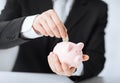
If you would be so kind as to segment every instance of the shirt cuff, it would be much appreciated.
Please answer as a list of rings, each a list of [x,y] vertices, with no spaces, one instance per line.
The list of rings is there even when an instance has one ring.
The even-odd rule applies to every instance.
[[[73,76],[79,76],[83,74],[83,66],[84,68],[83,63],[81,63],[79,67],[77,69],[72,75]]]
[[[32,15],[34,16],[30,16],[26,17],[26,18],[23,23],[22,26],[21,33],[23,37],[30,39],[39,38],[37,37],[42,37],[44,35],[40,35],[39,33],[39,35],[33,30],[32,25],[34,20],[37,15]]]

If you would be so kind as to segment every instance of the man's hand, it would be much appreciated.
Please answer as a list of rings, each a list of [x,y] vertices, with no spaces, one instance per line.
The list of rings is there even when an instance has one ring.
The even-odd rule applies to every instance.
[[[75,72],[76,68],[73,67],[71,68],[68,67],[70,66],[64,63],[61,63],[59,60],[59,59],[56,54],[55,54],[52,52],[51,52],[48,57],[48,61],[49,65],[53,72],[59,75],[70,76]],[[87,55],[83,55],[83,61],[87,61],[89,58],[89,56]]]
[[[69,68],[69,66],[67,64],[63,63],[61,64],[57,56],[57,55],[52,52],[51,52],[48,57],[48,61],[49,65],[53,72],[59,75],[71,76],[75,70],[75,68]]]
[[[35,31],[35,32],[39,34],[39,33],[45,36],[47,36],[54,37],[54,36],[58,38],[66,38],[68,36],[67,33],[66,27],[64,25],[60,20],[55,11],[53,10],[50,10],[46,11],[41,14],[37,16],[36,17],[33,23],[33,28]]]

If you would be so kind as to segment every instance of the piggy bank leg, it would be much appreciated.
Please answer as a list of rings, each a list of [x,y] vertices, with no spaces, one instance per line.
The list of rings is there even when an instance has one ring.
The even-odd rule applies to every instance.
[[[82,56],[83,60],[84,61],[88,61],[89,60],[89,56],[85,54]]]

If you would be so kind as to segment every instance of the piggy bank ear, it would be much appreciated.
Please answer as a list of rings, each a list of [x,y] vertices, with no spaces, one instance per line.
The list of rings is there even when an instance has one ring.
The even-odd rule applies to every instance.
[[[68,44],[68,49],[67,47],[68,52],[72,50],[73,46],[70,44]]]
[[[79,46],[82,50],[84,46],[84,45],[82,42],[78,43],[77,46]]]

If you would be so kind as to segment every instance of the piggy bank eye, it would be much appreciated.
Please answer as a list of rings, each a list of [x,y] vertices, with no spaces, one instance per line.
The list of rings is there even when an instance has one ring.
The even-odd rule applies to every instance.
[[[80,50],[76,50],[76,52],[75,50],[76,54],[80,54]]]
[[[68,44],[68,51],[71,51],[73,47],[71,44]]]

